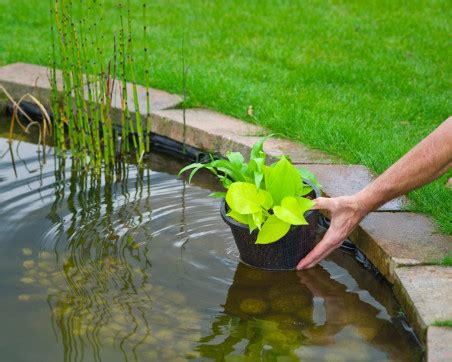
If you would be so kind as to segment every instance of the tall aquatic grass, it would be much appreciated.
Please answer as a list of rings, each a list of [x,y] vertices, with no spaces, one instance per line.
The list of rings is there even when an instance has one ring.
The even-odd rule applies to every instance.
[[[150,108],[146,4],[143,3],[144,56],[146,95],[146,129],[143,128],[138,97],[133,36],[132,11],[130,0],[118,4],[120,11],[117,19],[109,18],[107,27],[105,16],[108,4],[102,0],[50,0],[51,66],[52,108],[54,115],[54,133],[55,145],[63,157],[69,149],[73,158],[82,165],[97,168],[114,166],[116,161],[125,153],[135,152],[136,161],[140,164],[144,153],[150,151],[149,136],[145,144],[143,131],[150,133]],[[113,119],[111,108],[115,93],[119,91],[121,114],[119,120]],[[128,81],[132,83],[131,90],[127,85]],[[58,88],[59,83],[62,88],[62,95]],[[57,72],[57,67],[61,69],[61,75]],[[113,44],[110,49],[106,44]]]

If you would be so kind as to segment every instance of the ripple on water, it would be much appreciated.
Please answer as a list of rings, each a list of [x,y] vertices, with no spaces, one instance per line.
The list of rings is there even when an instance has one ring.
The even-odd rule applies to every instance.
[[[238,254],[229,229],[222,221],[218,209],[218,201],[207,197],[210,192],[208,178],[203,176],[198,179],[204,187],[189,184],[173,175],[181,165],[169,157],[154,155],[149,162],[151,169],[140,171],[133,165],[127,165],[120,174],[108,179],[74,171],[68,159],[63,168],[57,168],[49,152],[46,165],[40,164],[35,145],[22,143],[13,169],[6,141],[0,141],[0,210],[0,293],[0,310],[4,312],[0,329],[0,337],[6,347],[1,356],[11,361],[32,360],[38,355],[49,361],[63,355],[65,360],[181,360],[202,358],[215,360],[244,354],[250,359],[353,359],[418,359],[422,354],[411,336],[404,328],[389,287],[369,277],[350,256],[337,252],[319,267],[303,273],[261,271],[238,263]],[[28,341],[29,348],[24,349],[21,341]]]

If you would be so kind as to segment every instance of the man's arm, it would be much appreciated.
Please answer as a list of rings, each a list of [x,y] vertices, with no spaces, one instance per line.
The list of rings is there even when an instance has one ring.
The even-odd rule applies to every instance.
[[[316,204],[315,208],[329,211],[331,218],[331,224],[323,239],[305,258],[300,261],[297,267],[298,270],[312,267],[327,256],[342,243],[367,214],[393,199],[430,182],[439,177],[452,167],[452,117],[450,117],[435,130],[375,180],[362,190],[353,196],[345,196],[333,198],[319,198],[315,200]]]

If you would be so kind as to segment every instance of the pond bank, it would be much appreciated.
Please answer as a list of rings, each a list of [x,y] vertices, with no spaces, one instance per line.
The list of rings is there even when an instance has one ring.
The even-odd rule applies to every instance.
[[[350,238],[366,256],[380,271],[394,287],[394,293],[405,311],[420,340],[426,344],[429,360],[444,360],[451,352],[445,339],[450,332],[444,333],[437,333],[438,327],[432,327],[435,322],[452,319],[452,304],[450,300],[452,281],[452,267],[431,266],[450,251],[451,238],[440,234],[436,226],[428,217],[403,211],[403,207],[406,201],[403,197],[385,205],[369,215]],[[156,133],[204,150],[223,154],[232,149],[248,154],[252,145],[259,136],[266,133],[265,129],[213,111],[204,109],[175,109],[182,100],[179,96],[156,90],[151,93],[152,125],[151,131]],[[295,164],[303,165],[315,173],[328,196],[335,196],[352,194],[371,182],[374,177],[367,168],[359,165],[344,165],[341,160],[287,139],[271,139],[266,145],[266,152],[274,157],[284,154],[289,154]],[[0,82],[16,100],[26,93],[31,92],[46,104],[50,98],[50,85],[48,79],[48,70],[44,67],[19,63],[0,68]],[[113,115],[120,115],[120,97],[115,97],[113,104]],[[144,88],[137,91],[145,92]]]

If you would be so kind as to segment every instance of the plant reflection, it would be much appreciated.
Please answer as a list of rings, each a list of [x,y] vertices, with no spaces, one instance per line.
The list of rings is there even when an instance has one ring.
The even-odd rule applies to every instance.
[[[275,360],[279,357],[284,357],[290,360],[308,359],[327,360],[364,360],[378,358],[387,359],[398,358],[412,360],[420,357],[409,354],[411,339],[391,322],[396,317],[387,315],[386,309],[371,297],[356,291],[333,278],[325,268],[320,266],[301,272],[279,272],[259,270],[239,262],[232,285],[229,289],[223,313],[216,318],[212,325],[210,334],[202,338],[197,348],[201,355],[208,358],[232,360],[243,358],[253,360]],[[343,257],[332,256],[341,264]],[[392,342],[397,339],[397,346]]]

